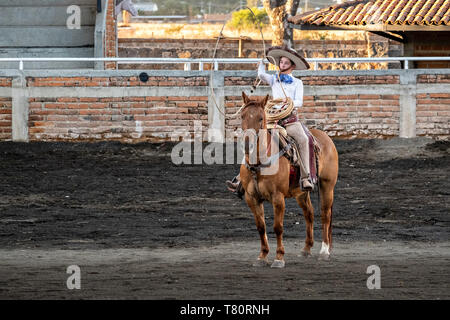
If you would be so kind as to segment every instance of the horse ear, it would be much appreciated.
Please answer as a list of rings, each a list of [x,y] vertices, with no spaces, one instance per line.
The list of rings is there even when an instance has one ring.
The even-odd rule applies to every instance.
[[[245,104],[247,104],[249,100],[248,96],[246,95],[244,91],[242,91],[242,95],[244,103]]]

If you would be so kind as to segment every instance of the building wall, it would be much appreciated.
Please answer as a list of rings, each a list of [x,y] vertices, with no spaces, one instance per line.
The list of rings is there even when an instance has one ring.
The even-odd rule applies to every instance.
[[[210,71],[149,71],[149,82],[140,82],[138,75],[140,71],[125,70],[85,71],[26,71],[22,73],[12,71],[0,71],[0,139],[20,141],[54,141],[117,140],[129,142],[170,140],[174,133],[185,130],[192,136],[196,120],[206,129],[216,128],[229,138],[240,126],[240,116],[230,118],[242,104],[241,91],[251,94],[249,85],[254,83],[254,71],[222,71],[213,73],[214,99],[210,87]],[[304,84],[304,103],[299,116],[309,127],[324,130],[332,137],[343,138],[377,138],[427,136],[439,139],[450,139],[450,76],[447,70],[381,70],[372,72],[352,71],[310,71],[298,73]],[[252,95],[261,96],[270,93],[270,88],[260,85]]]
[[[429,57],[440,56],[450,56],[450,31],[438,31],[433,32],[406,32],[405,34],[408,42],[405,46],[405,56]],[[450,61],[418,61],[413,64],[413,68],[450,68]]]
[[[0,5],[0,58],[8,58],[19,57],[23,58],[38,57],[94,57],[94,33],[96,21],[96,0],[42,0],[38,1],[32,0],[1,0]],[[58,69],[93,68],[93,62],[25,62],[25,68],[31,69]],[[73,11],[66,11],[75,4],[80,10],[80,29],[69,29],[67,24],[72,22]],[[18,68],[18,62],[0,62],[0,69]]]

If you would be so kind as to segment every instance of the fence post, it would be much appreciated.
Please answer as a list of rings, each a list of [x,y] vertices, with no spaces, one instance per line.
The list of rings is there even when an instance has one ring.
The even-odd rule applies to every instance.
[[[97,1],[97,10],[95,23],[94,42],[94,58],[100,58],[104,57],[105,44],[106,16],[107,5],[104,0],[101,1]],[[105,70],[105,65],[103,61],[94,61],[94,69],[99,70]],[[103,11],[101,10],[103,7]]]
[[[225,142],[225,106],[224,83],[224,74],[221,72],[215,71],[217,72],[211,72],[209,81],[208,104],[208,122],[209,126],[208,133],[208,142],[218,142],[222,143]]]
[[[400,70],[400,80],[401,90],[399,100],[400,107],[399,122],[399,138],[411,138],[416,137],[416,97],[417,85],[416,80],[417,74],[409,70]],[[404,61],[407,63],[407,60]]]
[[[12,140],[16,142],[29,142],[28,131],[28,117],[29,109],[28,94],[26,86],[26,80],[23,74],[18,77],[14,78],[12,82]]]

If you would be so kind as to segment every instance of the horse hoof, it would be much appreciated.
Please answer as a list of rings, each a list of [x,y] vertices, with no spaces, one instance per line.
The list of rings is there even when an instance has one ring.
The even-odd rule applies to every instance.
[[[330,254],[322,253],[320,254],[319,255],[318,260],[324,261],[328,261],[330,258]]]
[[[275,259],[271,266],[271,268],[284,268],[285,266],[285,261],[283,260],[279,260]]]
[[[252,266],[255,267],[265,267],[269,265],[269,263],[267,259],[268,258],[260,259],[262,258],[258,258],[257,261],[254,262]]]
[[[301,252],[301,254],[304,258],[308,258],[312,256],[311,252],[303,249]]]

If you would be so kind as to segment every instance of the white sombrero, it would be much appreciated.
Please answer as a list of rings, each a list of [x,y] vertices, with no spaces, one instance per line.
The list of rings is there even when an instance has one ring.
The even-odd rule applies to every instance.
[[[293,49],[286,46],[275,46],[267,49],[266,54],[270,63],[274,64],[274,59],[278,67],[281,57],[286,57],[290,59],[295,65],[295,70],[306,70],[310,68],[309,64],[298,52]]]

